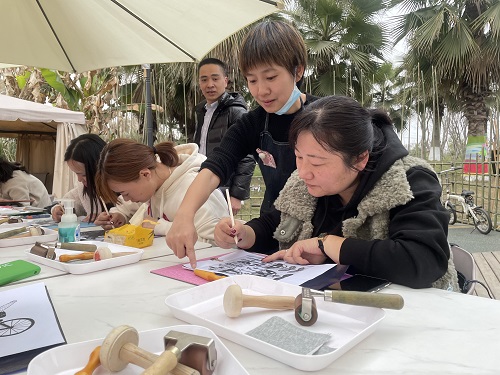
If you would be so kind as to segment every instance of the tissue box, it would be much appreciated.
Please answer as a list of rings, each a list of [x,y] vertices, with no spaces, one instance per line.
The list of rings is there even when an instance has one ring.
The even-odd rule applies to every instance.
[[[112,229],[106,232],[104,240],[106,242],[127,246],[138,248],[143,248],[152,245],[154,237],[154,230],[140,226],[129,224],[127,224],[120,227]]]

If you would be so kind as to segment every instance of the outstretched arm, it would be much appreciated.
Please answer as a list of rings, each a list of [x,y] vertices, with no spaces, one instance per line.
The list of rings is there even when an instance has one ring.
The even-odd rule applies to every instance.
[[[168,232],[166,238],[166,243],[173,251],[176,256],[180,258],[188,256],[192,267],[196,268],[196,258],[194,249],[194,245],[197,239],[197,233],[194,224],[194,218],[197,211],[208,199],[211,193],[218,187],[220,180],[214,173],[207,169],[202,169],[189,187],[179,208],[174,218],[172,226]]]

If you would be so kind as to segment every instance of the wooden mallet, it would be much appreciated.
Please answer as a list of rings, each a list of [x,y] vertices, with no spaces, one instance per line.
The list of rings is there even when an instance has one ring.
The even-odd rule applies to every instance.
[[[148,369],[158,360],[160,356],[147,351],[138,347],[139,337],[137,330],[127,325],[123,325],[112,330],[106,337],[101,345],[100,356],[101,365],[107,370],[113,372],[117,372],[122,370],[130,363],[134,364],[144,369]],[[200,372],[181,363],[177,363],[169,372],[174,375],[200,375]],[[166,374],[167,372],[153,372],[150,374],[159,375]]]
[[[96,261],[104,260],[127,255],[137,254],[137,252],[122,252],[112,253],[110,249],[107,247],[99,247],[94,253],[93,259]]]
[[[292,296],[285,296],[263,295],[259,296],[251,295],[246,295],[242,293],[242,289],[239,285],[233,284],[228,287],[224,295],[223,302],[224,310],[227,316],[234,318],[240,315],[243,307],[255,307],[279,310],[296,310],[296,302],[297,298]],[[317,316],[317,310],[316,312],[316,318]]]

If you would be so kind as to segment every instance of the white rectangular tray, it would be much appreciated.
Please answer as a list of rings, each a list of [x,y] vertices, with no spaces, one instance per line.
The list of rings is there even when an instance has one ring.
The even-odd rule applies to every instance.
[[[14,246],[34,244],[36,242],[45,242],[56,241],[58,238],[58,232],[54,230],[46,228],[42,228],[45,234],[38,236],[32,236],[19,238],[5,239],[0,239],[0,247],[9,247]],[[26,227],[29,223],[14,223],[12,224],[2,224],[0,227],[0,233],[2,233],[14,229],[22,227]]]
[[[318,320],[314,325],[307,327],[301,326],[295,321],[294,312],[290,310],[282,311],[248,307],[243,308],[240,316],[236,318],[230,318],[225,315],[223,307],[223,297],[228,285],[237,284],[242,288],[243,294],[255,295],[296,296],[302,292],[301,287],[251,275],[240,275],[222,279],[205,284],[168,296],[165,302],[176,318],[195,324],[203,325],[213,330],[216,334],[269,357],[301,370],[310,371],[317,371],[327,366],[373,332],[386,314],[382,309],[376,308],[346,305],[323,301],[319,298],[315,297],[318,313]],[[330,333],[332,338],[326,345],[337,349],[329,353],[318,355],[301,355],[290,352],[247,335],[246,332],[259,326],[273,316],[278,316],[298,327],[318,333]]]
[[[80,251],[76,251],[61,249],[55,249],[56,256],[55,260],[48,259],[34,254],[27,250],[26,253],[29,259],[35,262],[73,274],[84,274],[111,268],[130,264],[138,262],[141,258],[144,252],[142,249],[98,241],[81,241],[78,243],[87,244],[94,244],[98,247],[108,247],[113,253],[124,252],[134,252],[134,254],[126,255],[114,258],[97,261],[90,260],[86,261],[75,261],[64,263],[57,260],[60,254],[69,254],[73,255],[83,253]]]
[[[102,344],[103,339],[94,340],[61,346],[51,349],[35,357],[29,364],[27,371],[27,375],[73,375],[84,367],[88,360],[90,354],[95,347]],[[204,327],[188,325],[179,325],[141,332],[139,334],[139,347],[154,353],[159,354],[164,351],[163,338],[169,331],[174,330],[214,338],[217,354],[217,364],[213,375],[248,375],[248,373],[225,346],[219,338],[210,330]],[[93,375],[115,374],[120,375],[136,375],[141,374],[144,370],[134,365],[129,364],[124,370],[117,372],[109,372],[100,366],[93,373]]]

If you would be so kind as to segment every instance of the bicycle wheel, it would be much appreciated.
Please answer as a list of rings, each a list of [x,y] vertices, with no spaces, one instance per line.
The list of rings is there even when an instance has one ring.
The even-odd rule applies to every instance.
[[[457,219],[457,215],[456,210],[454,206],[451,202],[447,201],[444,204],[445,207],[449,214],[449,225],[452,225],[456,223]]]
[[[0,337],[5,337],[19,334],[27,330],[32,327],[35,323],[33,319],[27,318],[21,318],[17,319],[13,319],[5,321],[0,321]]]
[[[473,211],[476,216],[478,220],[477,221],[473,219],[474,221],[474,225],[480,233],[487,235],[492,229],[492,223],[491,219],[489,215],[484,209],[479,207],[474,207]]]

